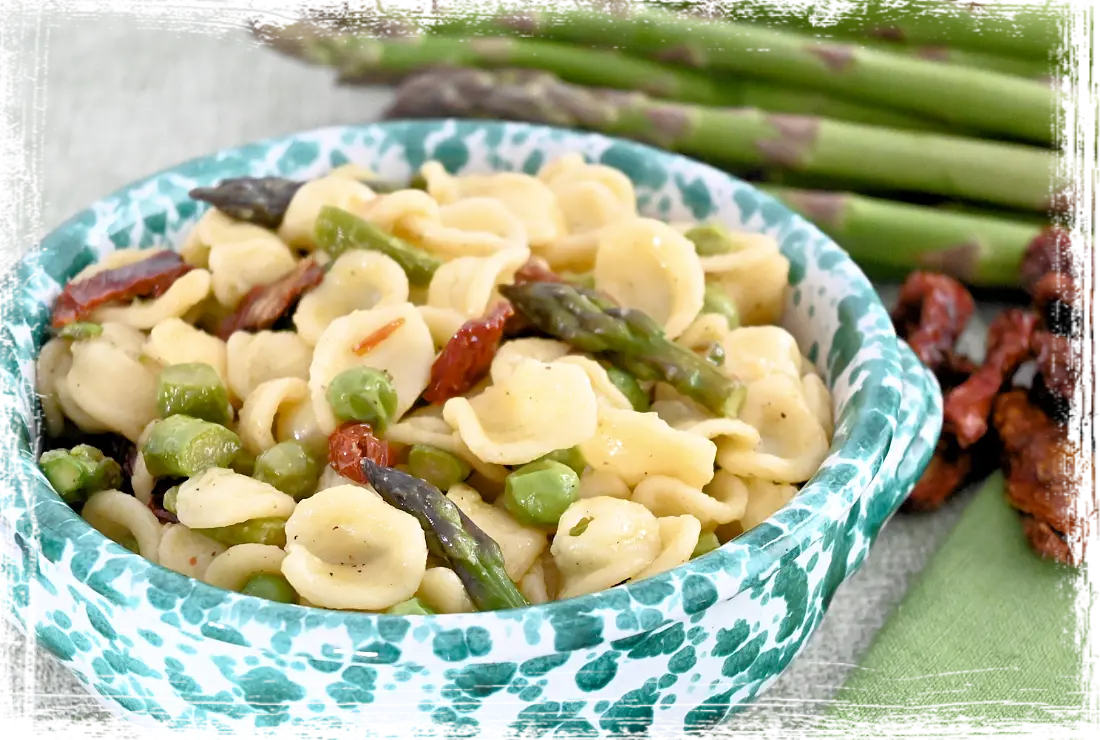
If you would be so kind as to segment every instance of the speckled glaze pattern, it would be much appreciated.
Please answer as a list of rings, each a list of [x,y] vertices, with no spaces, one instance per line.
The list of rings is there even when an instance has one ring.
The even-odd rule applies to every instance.
[[[589,134],[515,124],[449,121],[415,121],[321,130],[222,151],[140,181],[91,206],[51,234],[6,277],[0,307],[0,462],[4,476],[0,531],[10,617],[67,666],[111,709],[140,722],[246,731],[272,727],[356,727],[357,737],[464,736],[502,737],[529,733],[589,737],[654,732],[703,733],[758,696],[785,669],[821,620],[838,585],[860,565],[883,523],[892,515],[930,458],[940,426],[941,398],[936,382],[897,339],[874,289],[843,252],[813,227],[749,186],[711,167],[637,144]],[[570,152],[619,168],[635,181],[643,214],[666,220],[718,218],[734,228],[774,235],[792,264],[786,323],[833,390],[838,431],[827,462],[792,502],[763,524],[717,550],[657,577],[568,601],[498,613],[413,617],[337,612],[266,602],[207,586],[139,558],[95,532],[55,495],[34,464],[39,421],[33,390],[33,360],[46,335],[49,309],[65,280],[113,248],[178,244],[205,208],[187,197],[190,188],[242,175],[316,176],[349,161],[369,166],[388,178],[406,178],[426,159],[439,159],[453,172],[536,170],[545,160]]]

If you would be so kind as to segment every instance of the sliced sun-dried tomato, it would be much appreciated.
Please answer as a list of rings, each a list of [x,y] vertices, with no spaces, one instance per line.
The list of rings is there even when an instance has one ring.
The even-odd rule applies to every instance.
[[[975,307],[973,298],[962,284],[946,275],[918,271],[910,274],[901,288],[897,306],[891,314],[898,334],[907,341],[918,358],[934,372],[938,373],[949,356],[971,317]]]
[[[96,308],[110,302],[133,300],[139,298],[154,298],[163,294],[180,277],[193,269],[176,252],[162,251],[144,260],[120,267],[102,271],[82,280],[69,283],[62,292],[55,304],[52,317],[52,327],[59,328],[85,318]]]
[[[468,321],[452,336],[432,366],[429,384],[422,396],[431,404],[438,404],[467,392],[487,374],[497,351],[508,319],[515,313],[510,303],[503,302],[497,305],[485,318]]]
[[[329,437],[329,464],[339,473],[345,477],[360,483],[367,483],[361,468],[362,459],[368,458],[380,465],[389,467],[395,462],[396,451],[386,442],[377,438],[369,424],[358,422],[348,422],[336,429]]]
[[[905,512],[924,512],[938,510],[956,491],[960,489],[971,473],[973,459],[969,452],[960,450],[946,437],[941,437],[934,455],[924,473],[914,486],[902,507]]]
[[[551,270],[546,262],[539,258],[535,257],[530,257],[516,272],[513,279],[516,284],[521,284],[535,282],[565,282],[564,278]]]
[[[270,328],[284,315],[305,292],[319,284],[324,276],[324,269],[312,258],[307,258],[300,261],[291,272],[268,285],[254,287],[245,296],[235,310],[220,323],[216,333],[221,339],[226,339],[237,331],[258,331]]]
[[[1072,266],[1072,244],[1069,232],[1059,227],[1051,227],[1042,231],[1027,247],[1020,268],[1021,281],[1025,289],[1030,292],[1042,277],[1053,271],[1069,273]]]
[[[1070,338],[1046,331],[1036,331],[1031,338],[1031,349],[1036,356],[1038,373],[1046,389],[1063,399],[1069,400],[1073,397],[1078,375],[1074,352]]]
[[[363,339],[353,347],[352,352],[358,355],[365,355],[375,348],[405,324],[405,318],[400,317],[383,326]]]

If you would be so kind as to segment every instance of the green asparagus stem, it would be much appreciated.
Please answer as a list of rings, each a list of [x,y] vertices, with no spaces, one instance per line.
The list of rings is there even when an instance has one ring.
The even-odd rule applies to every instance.
[[[182,414],[225,426],[231,421],[233,414],[226,390],[214,368],[206,363],[184,363],[165,367],[157,376],[157,406],[162,419],[177,414]]]
[[[298,594],[286,579],[280,575],[263,573],[252,576],[246,583],[240,593],[253,596],[281,603],[293,604],[298,602]]]
[[[873,277],[895,276],[919,269],[943,272],[971,285],[991,287],[1014,287],[1019,285],[1018,271],[1026,248],[1042,229],[1041,225],[887,201],[848,193],[795,190],[762,186],[765,190],[811,221],[840,244]]]
[[[507,476],[502,500],[504,508],[519,522],[534,527],[554,527],[565,511],[576,499],[580,483],[578,474],[568,466],[552,460],[542,460],[525,465]]]
[[[381,252],[398,263],[406,273],[411,284],[417,286],[427,286],[438,267],[442,264],[440,260],[397,237],[384,231],[374,224],[347,211],[331,206],[324,206],[321,210],[315,226],[315,236],[320,247],[333,258],[350,249],[366,249]]]
[[[373,368],[358,366],[342,372],[332,379],[326,391],[326,397],[337,419],[341,421],[356,421],[368,423],[377,433],[383,433],[395,414],[398,402],[397,394],[387,373]]]
[[[64,326],[57,332],[57,336],[61,338],[74,340],[78,341],[96,338],[102,335],[103,329],[101,324],[90,322],[74,322]]]
[[[413,598],[395,605],[385,610],[385,614],[390,614],[407,616],[420,615],[431,615],[436,613],[427,607],[417,598]]]
[[[285,547],[286,543],[285,527],[286,519],[275,517],[263,517],[249,520],[228,526],[212,528],[198,528],[194,530],[228,546],[253,543]]]
[[[708,552],[715,550],[720,546],[717,536],[714,532],[705,532],[700,534],[697,544],[690,557],[693,559]]]
[[[409,449],[407,463],[408,473],[429,483],[444,492],[451,487],[465,480],[471,473],[471,467],[463,460],[441,449],[427,445],[414,445]]]
[[[624,395],[631,404],[634,410],[642,413],[650,411],[650,397],[642,388],[635,377],[628,372],[613,366],[607,366],[608,378]]]
[[[309,454],[301,443],[294,441],[283,441],[266,450],[256,458],[251,477],[269,484],[298,501],[310,496],[314,492],[323,469],[322,463]]]
[[[730,329],[736,329],[740,324],[739,313],[735,302],[721,286],[713,283],[707,283],[704,292],[704,301],[701,312],[716,314],[725,318]]]
[[[697,353],[706,359],[710,363],[716,367],[721,368],[724,364],[726,353],[724,348],[718,341],[710,341],[705,343],[702,347],[696,349]]]
[[[566,127],[582,128],[631,138],[706,160],[726,168],[759,167],[846,180],[878,188],[924,193],[1001,205],[1046,213],[1053,206],[1051,174],[1060,154],[1035,147],[927,133],[899,131],[820,118],[771,114],[752,109],[721,109],[656,102],[644,95],[571,86],[543,73],[516,71],[439,70],[416,77],[398,89],[387,118],[451,117],[464,118],[503,117]],[[1053,191],[1060,192],[1063,186],[1059,181]]]
[[[659,380],[667,383],[720,416],[736,417],[744,396],[743,386],[694,353],[668,340],[654,321],[640,311],[614,306],[597,294],[564,283],[533,282],[499,287],[503,296],[538,329],[583,351],[603,355],[611,362],[641,380]]]
[[[362,462],[363,475],[387,503],[416,517],[425,531],[432,551],[448,560],[450,566],[462,581],[472,602],[479,611],[487,611],[528,606],[527,602],[505,571],[503,557],[497,543],[479,528],[434,486],[396,469],[382,466],[365,457]]]
[[[148,440],[143,447],[142,452],[148,472],[155,477],[191,477],[211,467],[226,467],[233,461],[241,447],[240,439],[231,431],[220,425],[183,415],[174,415],[155,424]]]
[[[59,496],[69,504],[80,503],[98,491],[117,488],[121,483],[122,478],[121,467],[117,461],[104,455],[98,448],[87,445],[78,445],[69,450],[57,449],[44,452],[39,459],[39,467]]]
[[[1023,59],[955,48],[939,44],[914,45],[892,40],[860,39],[857,44],[889,53],[893,53],[931,61],[968,67],[1021,77],[1034,81],[1048,81],[1054,71],[1053,65],[1047,60]]]
[[[615,14],[582,10],[528,12],[518,24],[514,14],[494,17],[456,16],[432,27],[434,33],[522,34],[583,45],[617,48],[631,54],[729,74],[753,76],[783,84],[803,86],[879,106],[930,118],[961,129],[989,135],[1001,135],[1046,145],[1053,141],[1053,121],[1057,108],[1055,91],[1041,83],[991,71],[934,62],[849,44],[827,43],[803,34],[754,25],[694,19],[651,8]]]
[[[287,27],[264,28],[260,35],[268,43],[283,52],[306,61],[337,68],[341,84],[388,84],[398,82],[422,71],[444,67],[495,69],[506,67],[544,70],[574,84],[645,92],[655,98],[716,106],[756,107],[770,111],[820,115],[878,125],[917,130],[947,130],[944,125],[928,118],[822,94],[819,90],[795,88],[741,76],[708,75],[687,68],[577,45],[523,38],[453,38],[423,35],[388,41],[363,34],[338,32],[301,22]]]
[[[557,450],[543,456],[539,461],[547,460],[563,464],[572,470],[579,476],[586,470],[587,464],[580,450],[576,446],[572,448]]]

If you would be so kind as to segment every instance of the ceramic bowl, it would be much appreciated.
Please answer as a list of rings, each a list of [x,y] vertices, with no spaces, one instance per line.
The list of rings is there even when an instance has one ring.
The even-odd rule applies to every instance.
[[[934,380],[899,341],[871,284],[838,246],[774,200],[713,167],[637,144],[579,132],[498,122],[418,121],[323,129],[229,149],[172,168],[118,191],[70,219],[20,262],[4,283],[0,349],[3,503],[0,520],[10,617],[112,710],[136,721],[247,732],[266,727],[355,727],[356,737],[409,737],[418,733],[499,737],[528,730],[582,736],[707,730],[764,691],[789,664],[819,624],[837,588],[861,563],[881,527],[899,505],[930,458],[939,431],[941,395]],[[643,214],[666,220],[719,219],[736,229],[773,235],[792,264],[785,323],[834,392],[836,432],[829,458],[794,500],[763,524],[717,550],[657,577],[567,601],[505,612],[412,617],[328,611],[268,602],[207,586],[146,561],[99,535],[60,500],[34,465],[40,420],[33,390],[33,360],[46,335],[49,311],[65,280],[112,249],[179,243],[205,207],[187,197],[189,189],[240,175],[310,178],[349,161],[369,166],[387,178],[407,178],[426,159],[440,159],[452,172],[527,171],[570,151],[618,168],[634,180]]]

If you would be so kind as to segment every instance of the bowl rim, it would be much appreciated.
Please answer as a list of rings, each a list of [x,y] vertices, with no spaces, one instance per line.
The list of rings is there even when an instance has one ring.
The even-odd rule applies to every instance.
[[[825,462],[795,495],[833,485],[833,501],[847,500],[847,505],[815,509],[812,515],[794,522],[777,536],[767,537],[777,527],[765,528],[790,509],[790,501],[760,525],[717,549],[656,576],[573,598],[500,611],[428,615],[394,615],[276,603],[219,588],[168,569],[126,549],[95,530],[55,493],[35,463],[42,434],[31,438],[31,450],[19,449],[24,466],[30,468],[30,482],[21,482],[29,513],[37,519],[38,532],[78,529],[79,536],[63,536],[79,552],[97,551],[125,561],[125,570],[147,584],[154,573],[159,581],[188,585],[193,593],[218,594],[228,610],[242,603],[257,602],[249,611],[263,621],[300,618],[310,614],[337,615],[342,623],[408,619],[440,629],[475,627],[489,618],[519,619],[535,610],[548,618],[556,613],[567,619],[592,611],[639,612],[647,609],[645,591],[667,587],[678,594],[685,579],[694,574],[716,578],[717,602],[733,599],[795,550],[801,551],[826,535],[827,525],[841,523],[878,473],[892,441],[899,405],[879,402],[871,413],[843,431],[838,426]],[[52,247],[89,232],[84,222],[96,218],[96,206],[136,191],[181,169],[217,162],[233,162],[232,157],[253,148],[267,149],[311,138],[380,129],[453,125],[470,130],[514,130],[549,133],[567,139],[605,142],[659,162],[665,169],[676,163],[747,189],[754,199],[777,210],[798,229],[817,236],[822,247],[835,256],[834,266],[844,267],[849,289],[869,298],[867,310],[889,317],[869,279],[831,238],[770,195],[717,168],[694,159],[634,141],[590,132],[508,121],[445,118],[441,119],[396,120],[320,127],[247,142],[181,161],[123,186],[91,203],[52,230],[4,272],[5,281],[25,272],[39,272]],[[863,381],[879,391],[903,376],[895,335],[873,340],[893,372],[873,373]],[[821,480],[821,473],[831,459],[857,450],[856,459],[870,462],[866,479]],[[734,549],[746,549],[745,567],[734,576],[724,567]],[[0,305],[13,302],[23,288],[18,286],[0,297]],[[210,181],[237,175],[212,167]],[[43,417],[35,396],[33,413],[40,431]],[[198,626],[183,622],[178,628],[199,634]],[[869,340],[863,335],[860,346]]]

